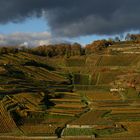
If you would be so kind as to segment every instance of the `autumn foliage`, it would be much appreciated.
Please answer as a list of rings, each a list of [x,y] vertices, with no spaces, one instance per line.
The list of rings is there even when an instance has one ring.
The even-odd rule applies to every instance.
[[[76,43],[72,44],[73,45],[69,44],[65,44],[49,45],[47,46],[43,45],[45,46],[40,46],[34,49],[32,49],[32,51],[33,53],[38,55],[51,57],[56,56],[66,56],[68,57],[78,55],[82,55],[84,51],[83,50],[80,44]]]
[[[90,54],[103,51],[104,49],[108,47],[108,46],[113,44],[113,41],[102,40],[98,40],[96,41],[92,42],[94,43],[88,44],[85,48],[85,50],[86,54]]]

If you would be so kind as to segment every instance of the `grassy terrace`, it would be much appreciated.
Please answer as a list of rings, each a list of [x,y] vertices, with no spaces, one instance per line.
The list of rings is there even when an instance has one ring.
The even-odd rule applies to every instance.
[[[115,129],[111,128],[99,129],[83,128],[66,128],[68,129],[64,129],[63,136],[92,136],[92,135],[98,138],[99,137],[104,137],[110,135],[112,135],[116,133],[124,132],[126,131],[122,128],[117,128],[119,129],[113,128]]]
[[[74,128],[69,128],[65,130],[64,131],[63,136],[90,136],[95,134],[93,130],[94,129],[79,129],[81,128],[77,129],[79,128],[72,129]]]
[[[96,54],[83,56],[61,57],[55,57],[51,58],[34,55],[26,52],[20,52],[13,54],[9,53],[1,56],[0,63],[0,99],[3,104],[2,106],[6,112],[1,111],[0,118],[0,126],[4,126],[0,130],[1,133],[8,133],[8,130],[11,130],[11,126],[7,126],[8,118],[4,120],[3,115],[9,114],[9,120],[15,122],[16,127],[15,132],[23,136],[56,136],[60,137],[60,135],[65,136],[92,136],[105,138],[126,135],[126,132],[130,136],[135,136],[133,128],[139,129],[133,126],[140,124],[140,106],[139,102],[140,98],[140,90],[139,81],[140,73],[139,71],[140,59],[139,55],[131,54]],[[110,89],[126,89],[123,91],[119,91],[111,92]]]

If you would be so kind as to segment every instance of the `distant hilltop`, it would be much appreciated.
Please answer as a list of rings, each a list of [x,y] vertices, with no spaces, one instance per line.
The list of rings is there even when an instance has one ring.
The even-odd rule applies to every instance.
[[[0,50],[0,54],[16,53],[21,52],[26,52],[37,55],[41,56],[54,57],[59,57],[57,56],[64,57],[79,56],[83,55],[100,54],[110,54],[125,53],[123,54],[129,53],[133,54],[131,53],[139,54],[140,52],[140,34],[127,34],[123,40],[122,41],[121,37],[115,37],[114,39],[110,38],[106,40],[97,40],[93,42],[90,44],[85,45],[84,47],[82,46],[78,43],[72,43],[74,44],[67,43],[53,44],[47,45],[43,45],[30,48],[26,46],[1,46]]]

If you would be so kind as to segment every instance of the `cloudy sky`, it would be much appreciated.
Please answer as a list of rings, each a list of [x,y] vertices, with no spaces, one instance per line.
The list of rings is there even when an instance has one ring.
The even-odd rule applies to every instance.
[[[139,32],[140,26],[140,0],[0,0],[0,6],[1,4],[0,13],[0,45],[8,45],[27,44],[35,46],[36,45],[46,44],[63,41],[77,41],[83,44],[89,43],[93,40],[98,39],[114,36],[117,34],[121,34],[132,31],[135,32],[135,31]]]

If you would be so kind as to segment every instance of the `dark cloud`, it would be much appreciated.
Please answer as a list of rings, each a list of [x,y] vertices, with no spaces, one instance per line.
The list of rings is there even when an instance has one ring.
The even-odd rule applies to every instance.
[[[85,35],[97,34],[102,35],[109,35],[113,34],[120,33],[131,30],[140,30],[140,0],[0,0],[0,6],[1,4],[0,13],[0,23],[6,23],[11,21],[18,22],[28,17],[33,16],[42,16],[42,12],[45,18],[46,18],[51,30],[54,35],[65,37],[75,37]]]

